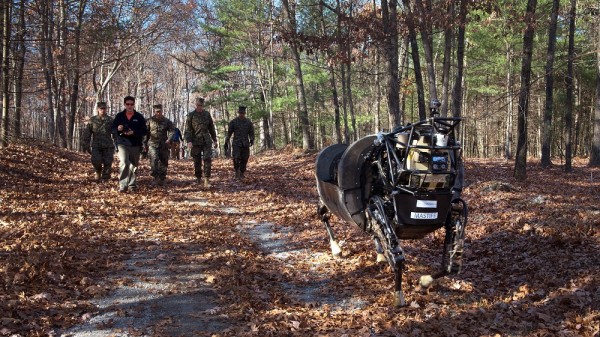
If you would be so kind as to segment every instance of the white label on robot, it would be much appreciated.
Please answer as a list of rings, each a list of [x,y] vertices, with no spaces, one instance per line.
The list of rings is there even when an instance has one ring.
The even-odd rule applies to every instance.
[[[417,212],[411,212],[411,218],[414,219],[437,219],[438,217],[438,212],[427,213]]]
[[[421,208],[437,208],[437,201],[435,200],[417,200],[416,207]]]

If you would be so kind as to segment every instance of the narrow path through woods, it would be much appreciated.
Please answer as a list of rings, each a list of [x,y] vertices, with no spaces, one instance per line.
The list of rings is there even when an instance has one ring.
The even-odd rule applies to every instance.
[[[63,336],[81,337],[92,336],[193,336],[218,334],[234,330],[241,323],[228,316],[226,308],[227,304],[236,301],[236,296],[219,295],[215,285],[217,278],[215,271],[207,261],[211,259],[212,253],[234,255],[237,251],[222,245],[209,247],[189,242],[182,245],[172,245],[168,230],[158,236],[147,228],[129,229],[131,236],[148,237],[134,243],[128,258],[123,262],[121,267],[108,274],[101,284],[114,284],[89,302],[97,309],[82,315],[83,323],[57,333]],[[189,172],[191,163],[187,161],[171,161],[169,184],[158,188],[149,184],[144,167],[139,171],[142,176],[140,191],[127,196],[131,198],[143,198],[145,193],[178,195],[174,200],[144,204],[144,213],[153,215],[158,222],[169,223],[169,210],[182,209],[200,217],[191,219],[200,230],[205,224],[200,221],[216,214],[227,219],[223,225],[236,224],[228,229],[232,231],[232,242],[239,235],[247,239],[256,249],[256,253],[271,260],[270,268],[264,270],[266,276],[263,282],[255,288],[255,295],[269,301],[271,297],[266,289],[279,289],[287,301],[296,302],[313,308],[326,306],[332,311],[349,311],[361,309],[366,303],[361,299],[344,296],[336,292],[329,286],[330,280],[307,275],[301,280],[283,280],[278,264],[295,271],[302,264],[311,264],[315,270],[325,260],[330,260],[328,251],[314,252],[308,249],[300,242],[295,242],[293,228],[253,218],[250,214],[235,206],[235,198],[229,203],[211,200],[210,194],[236,194],[239,190],[255,188],[252,177],[243,182],[232,180],[227,170],[227,164],[216,162],[212,189],[205,189],[194,183]],[[299,322],[290,319],[290,327],[299,329]],[[102,183],[102,188],[111,189],[114,183]],[[210,231],[204,231],[206,235],[211,235]]]
[[[91,302],[98,308],[97,312],[85,314],[85,323],[62,332],[62,336],[82,337],[159,335],[180,336],[192,336],[217,334],[228,330],[235,325],[221,307],[219,297],[213,286],[215,279],[211,269],[203,263],[203,247],[188,245],[184,249],[163,247],[160,240],[147,241],[144,246],[134,252],[119,271],[109,276],[118,286],[105,295]],[[259,248],[261,253],[292,269],[298,264],[308,263],[318,266],[328,252],[312,252],[293,243],[293,234],[290,229],[267,222],[240,219],[235,229],[243,236],[247,237]],[[333,310],[357,310],[365,305],[364,300],[343,297],[333,292],[328,285],[329,280],[314,281],[308,277],[302,283],[277,281],[277,277],[273,277],[276,283],[263,282],[262,287],[280,287],[292,301],[309,303],[313,307],[329,306]],[[184,202],[191,207],[206,209],[234,217],[242,216],[242,211],[230,206],[217,206],[205,199],[193,198],[196,193],[190,191],[192,198]],[[274,265],[267,273],[278,273],[278,268]],[[233,298],[221,298],[229,303]],[[226,250],[226,254],[234,254]]]

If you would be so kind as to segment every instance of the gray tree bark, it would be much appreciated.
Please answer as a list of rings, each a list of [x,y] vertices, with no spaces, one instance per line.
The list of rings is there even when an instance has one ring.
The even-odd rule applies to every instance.
[[[293,57],[293,61],[296,78],[297,105],[303,142],[303,149],[307,150],[310,149],[314,149],[314,142],[310,128],[305,90],[298,42],[294,36],[290,44]],[[295,14],[295,11],[290,4],[289,0],[282,0],[283,5],[287,18],[286,22],[289,31],[292,35],[296,35],[297,26]]]
[[[15,109],[12,121],[12,133],[15,138],[19,138],[21,135],[21,123],[22,107],[23,89],[22,84],[23,84],[26,49],[25,36],[26,36],[25,13],[25,0],[19,0],[18,17],[19,17],[17,29],[15,35],[16,46],[15,51],[15,70],[14,93],[14,103]]]
[[[431,34],[431,26],[430,22],[431,10],[431,5],[430,1],[424,1],[418,0],[416,6],[419,12],[420,20],[419,28],[420,28],[421,41],[423,48],[423,53],[425,57],[429,94],[429,99],[430,101],[438,99],[436,83],[436,78],[435,67],[433,57],[433,40]]]
[[[408,17],[410,18],[407,23],[408,27],[408,37],[410,44],[414,71],[418,105],[419,120],[423,120],[427,118],[425,98],[424,95],[424,85],[421,70],[420,59],[415,27],[414,16],[410,7],[410,0],[402,0]]]
[[[0,144],[2,148],[8,146],[9,124],[9,112],[10,94],[9,90],[10,82],[9,66],[10,62],[10,49],[11,27],[11,9],[12,1],[3,2],[2,8],[2,67],[2,74],[1,78],[2,90],[2,117],[0,138],[1,136]]]
[[[593,131],[592,148],[589,161],[589,166],[600,166],[600,15],[596,15],[596,79],[595,102],[594,112],[593,119]]]
[[[83,22],[83,16],[87,4],[87,0],[80,0],[78,4],[77,21],[74,32],[74,40],[75,42],[73,47],[74,57],[74,62],[75,66],[72,71],[71,80],[71,87],[68,120],[68,143],[70,148],[76,148],[77,146],[74,141],[75,119],[77,112],[77,106],[79,90],[80,74],[80,59],[81,51],[80,53],[81,30]]]
[[[384,51],[387,67],[387,102],[389,118],[391,122],[390,128],[401,124],[402,120],[401,116],[400,99],[399,93],[400,91],[400,77],[398,67],[399,52],[398,31],[397,10],[398,4],[397,0],[381,0],[383,30],[386,32],[386,38],[384,42]]]
[[[548,34],[548,42],[545,72],[546,85],[545,87],[546,93],[544,109],[544,116],[542,130],[542,140],[541,163],[543,167],[548,167],[552,165],[551,158],[552,132],[553,102],[553,82],[554,76],[553,68],[555,53],[558,10],[559,10],[560,0],[553,0],[553,3]]]
[[[527,176],[527,119],[529,106],[529,102],[531,78],[531,67],[535,27],[535,12],[537,4],[537,0],[528,0],[525,18],[526,26],[523,39],[523,49],[521,71],[521,82],[519,95],[517,131],[518,135],[516,157],[514,171],[514,176],[517,180],[524,181]]]
[[[576,0],[571,0],[571,6],[569,18],[569,33],[568,52],[567,75],[565,79],[566,89],[566,100],[565,123],[565,166],[564,168],[565,172],[572,172],[572,156],[573,124],[572,119],[573,113],[574,99],[573,94],[574,96],[574,71],[573,67],[575,54],[574,48],[575,34],[576,10]]]
[[[440,110],[441,116],[446,117],[448,112],[449,104],[449,95],[450,71],[451,63],[452,43],[454,35],[453,30],[449,24],[445,30],[444,35],[444,54],[443,58],[442,79],[442,93],[441,102],[442,104]],[[454,16],[454,7],[453,3],[449,3],[447,10],[447,16],[453,18]]]
[[[468,0],[461,0],[460,3],[458,20],[459,24],[457,36],[457,45],[456,49],[457,67],[455,79],[452,96],[452,112],[454,117],[461,117],[462,113],[463,89],[462,89],[464,66],[465,40],[465,30]]]

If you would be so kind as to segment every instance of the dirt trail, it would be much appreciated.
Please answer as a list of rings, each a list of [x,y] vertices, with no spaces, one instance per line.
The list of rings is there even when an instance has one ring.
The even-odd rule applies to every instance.
[[[84,317],[85,323],[63,332],[62,336],[84,337],[89,336],[99,337],[104,336],[189,336],[210,335],[227,329],[230,325],[227,317],[221,315],[216,292],[212,285],[213,277],[207,267],[202,262],[204,249],[196,245],[187,245],[185,249],[173,249],[162,245],[160,240],[147,242],[145,247],[136,250],[126,262],[120,271],[111,275],[107,281],[113,281],[120,285],[106,296],[91,301],[99,310]],[[199,207],[205,207],[211,205],[202,198],[189,202]]]
[[[213,277],[210,270],[202,264],[203,254],[202,247],[189,246],[184,250],[179,249],[175,250],[163,247],[160,241],[147,242],[147,247],[134,252],[122,270],[110,276],[110,279],[121,285],[106,296],[91,301],[97,308],[97,312],[86,314],[85,323],[59,333],[65,337],[141,336],[208,336],[229,331],[234,326],[219,304],[220,300],[213,286]],[[259,247],[264,255],[272,257],[288,267],[294,268],[294,264],[309,263],[316,267],[325,259],[328,252],[313,252],[293,243],[293,233],[290,228],[278,226],[272,223],[252,220],[244,220],[240,219],[240,223],[236,228],[239,233],[247,237]],[[314,282],[282,282],[270,285],[279,287],[294,301],[308,303],[314,308],[326,306],[333,311],[350,311],[359,310],[368,304],[363,300],[351,297],[347,298],[333,292],[329,286],[329,280],[321,280]],[[199,207],[205,207],[217,212],[238,217],[242,212],[235,207],[227,206],[217,206],[200,197],[187,202]],[[235,299],[224,299],[227,303]]]

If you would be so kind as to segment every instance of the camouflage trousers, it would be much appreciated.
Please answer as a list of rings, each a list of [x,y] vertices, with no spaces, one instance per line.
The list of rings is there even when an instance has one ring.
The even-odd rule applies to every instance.
[[[246,172],[247,163],[249,159],[250,153],[250,148],[248,147],[236,146],[234,144],[232,151],[233,162],[234,166],[234,170],[238,171],[238,170],[242,173]]]
[[[141,151],[141,146],[134,146],[118,145],[119,168],[120,172],[119,177],[119,185],[120,189],[124,189],[133,187],[137,187],[136,174],[137,169],[139,162]]]
[[[194,173],[197,179],[204,177],[210,178],[211,174],[212,150],[211,144],[207,144],[203,145],[193,145],[191,151],[191,155],[193,159],[194,165]]]
[[[151,145],[148,149],[148,153],[151,169],[151,176],[155,178],[162,179],[166,178],[169,156],[169,145],[167,144],[157,146],[153,146]]]
[[[111,168],[113,160],[114,154],[114,147],[92,147],[91,154],[91,161],[94,168],[97,174],[100,174],[103,179],[109,179],[111,174]]]

